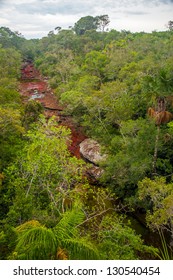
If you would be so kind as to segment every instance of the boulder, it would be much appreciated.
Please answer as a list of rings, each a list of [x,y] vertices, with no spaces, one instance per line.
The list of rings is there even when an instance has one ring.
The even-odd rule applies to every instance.
[[[104,161],[106,159],[106,155],[101,153],[101,148],[100,144],[96,141],[92,139],[88,138],[86,139],[80,143],[79,148],[80,146],[80,153],[82,156],[82,157],[86,159],[90,162],[96,165],[98,165],[100,161]]]
[[[98,180],[104,172],[105,171],[101,168],[97,166],[93,165],[92,167],[88,168],[87,173],[88,174],[90,179],[93,179]]]

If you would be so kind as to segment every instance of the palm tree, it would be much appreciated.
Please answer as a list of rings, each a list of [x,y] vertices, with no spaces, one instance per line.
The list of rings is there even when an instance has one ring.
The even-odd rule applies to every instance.
[[[18,238],[16,247],[11,257],[11,259],[44,260],[49,259],[97,259],[99,258],[97,250],[91,242],[85,237],[81,237],[79,233],[79,229],[77,226],[85,220],[85,216],[81,209],[73,207],[73,209],[64,213],[60,221],[55,227],[51,229],[46,227],[35,220],[28,221],[21,225],[16,228],[18,234]]]

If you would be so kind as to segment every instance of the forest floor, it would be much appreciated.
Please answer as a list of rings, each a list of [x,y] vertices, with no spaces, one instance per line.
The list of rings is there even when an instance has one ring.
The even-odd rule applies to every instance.
[[[48,80],[41,76],[41,75],[31,62],[24,62],[21,71],[21,76],[20,87],[19,89],[22,96],[23,102],[27,102],[30,100],[35,100],[39,102],[43,105],[44,109],[44,116],[48,119],[54,115],[58,124],[65,126],[71,130],[71,139],[69,149],[72,154],[78,158],[80,158],[79,145],[86,137],[83,132],[81,127],[77,126],[72,119],[72,117],[65,114],[63,110],[63,107],[59,104],[58,100],[53,91],[48,84]]]

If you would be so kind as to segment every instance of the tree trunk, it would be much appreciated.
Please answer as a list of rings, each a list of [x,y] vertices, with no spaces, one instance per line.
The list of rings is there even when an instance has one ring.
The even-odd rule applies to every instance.
[[[155,176],[156,174],[156,164],[157,160],[158,148],[159,139],[160,129],[160,125],[158,125],[157,128],[157,132],[155,142],[154,154],[153,158],[152,169],[152,176]]]

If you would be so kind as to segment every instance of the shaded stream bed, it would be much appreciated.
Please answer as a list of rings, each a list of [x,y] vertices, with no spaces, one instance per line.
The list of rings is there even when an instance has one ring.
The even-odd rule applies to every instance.
[[[161,248],[161,242],[160,238],[159,233],[155,232],[153,232],[143,223],[137,218],[135,214],[128,214],[126,220],[129,221],[130,221],[131,228],[135,230],[135,232],[141,236],[144,241],[145,244],[147,245],[151,245],[157,248]],[[140,219],[146,220],[145,219],[145,215],[143,214],[141,214]]]
[[[161,257],[161,251],[165,251],[163,249],[162,241],[158,230],[152,231],[146,224],[145,218],[145,213],[140,213],[140,211],[137,211],[133,213],[128,213],[125,221],[127,222],[127,225],[130,221],[130,226],[134,231],[135,229],[136,234],[140,235],[145,245],[152,246],[158,249],[159,249],[159,254]],[[171,236],[170,235],[168,232],[163,232],[163,235],[165,239],[165,243],[166,242],[169,255],[172,253],[170,249]],[[158,259],[157,256],[156,259]]]

